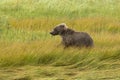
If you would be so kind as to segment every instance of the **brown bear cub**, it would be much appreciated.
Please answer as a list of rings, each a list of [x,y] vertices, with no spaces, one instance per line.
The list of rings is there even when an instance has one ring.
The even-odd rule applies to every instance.
[[[92,47],[93,45],[93,40],[88,33],[84,32],[77,32],[73,30],[68,28],[66,25],[66,24],[63,23],[58,25],[53,29],[54,30],[49,33],[54,36],[56,35],[60,35],[62,38],[62,44],[65,45],[65,48],[70,46],[85,47]]]

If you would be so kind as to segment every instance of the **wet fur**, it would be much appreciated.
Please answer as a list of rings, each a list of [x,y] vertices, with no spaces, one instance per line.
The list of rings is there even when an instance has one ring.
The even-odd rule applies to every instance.
[[[62,44],[66,47],[64,48],[71,46],[84,47],[92,47],[93,45],[93,40],[88,33],[84,32],[77,32],[71,29],[67,28],[66,29],[66,25],[58,25],[58,26],[54,28],[54,30],[50,33],[53,35],[60,35],[62,38]]]

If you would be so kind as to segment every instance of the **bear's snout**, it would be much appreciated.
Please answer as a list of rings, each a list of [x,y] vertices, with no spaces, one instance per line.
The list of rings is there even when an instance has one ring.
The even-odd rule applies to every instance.
[[[56,31],[51,31],[50,34],[54,36],[54,35],[58,35],[54,32]]]
[[[50,32],[50,34],[53,34],[53,32]]]

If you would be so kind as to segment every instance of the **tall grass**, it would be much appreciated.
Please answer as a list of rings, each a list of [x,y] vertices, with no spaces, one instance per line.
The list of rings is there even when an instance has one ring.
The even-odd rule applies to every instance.
[[[103,65],[104,67],[104,61],[110,61],[119,60],[120,58],[120,35],[119,37],[120,31],[120,21],[119,16],[120,18],[120,12],[119,8],[120,3],[119,0],[104,0],[106,1],[100,0],[101,1],[95,0],[60,0],[62,1],[56,0],[13,0],[5,1],[7,0],[3,0],[0,4],[0,66],[13,66],[34,65],[44,65],[65,66],[70,66],[70,68],[91,68],[98,69]],[[66,49],[64,49],[62,45],[59,45],[61,40],[60,37],[54,37],[50,36],[49,31],[51,31],[55,25],[56,25],[63,22],[66,23],[69,27],[77,31],[85,31],[89,33],[92,37],[94,41],[94,47],[90,49],[71,47]]]
[[[43,17],[65,17],[70,18],[87,17],[102,16],[119,18],[120,17],[119,13],[120,15],[120,8],[119,10],[120,1],[118,0],[59,0],[61,1],[57,0],[33,0],[35,1],[31,0],[1,0],[2,2],[0,4],[0,13],[1,15],[5,15],[7,16],[14,17],[12,16],[19,18],[26,18]]]
[[[66,24],[67,22],[71,29],[72,28],[73,28],[78,31],[85,31],[87,32],[93,37],[95,46],[91,49],[86,49],[72,48],[64,49],[62,45],[59,45],[61,40],[60,37],[52,37],[49,33],[49,32],[55,24],[62,22],[59,20],[58,19],[58,23],[56,19],[55,20],[43,19],[43,23],[39,18],[36,22],[36,19],[32,21],[30,20],[20,20],[15,22],[11,20],[9,23],[10,28],[8,29],[2,29],[0,40],[0,45],[1,43],[0,50],[0,65],[3,66],[11,66],[30,65],[52,65],[59,66],[72,65],[77,67],[81,66],[85,66],[87,65],[91,67],[97,68],[99,64],[98,63],[104,60],[115,60],[120,58],[120,52],[119,54],[120,48],[120,47],[118,43],[120,43],[120,39],[119,32],[120,29],[118,23],[119,25],[119,20],[113,21],[115,20],[105,19],[103,20],[100,18],[95,18],[95,21],[94,19],[90,18],[86,18],[82,19],[76,19],[73,21],[66,20]],[[32,24],[29,26],[36,24],[37,25],[42,25],[45,27],[40,26],[36,26],[30,27],[26,24],[30,22]],[[52,24],[45,24],[45,22],[50,23]],[[37,23],[37,21],[39,22],[41,23]],[[96,21],[96,19],[97,19],[99,20]],[[49,27],[47,26],[52,25]],[[117,28],[116,29],[116,30],[113,29]],[[112,27],[111,25],[112,23]]]

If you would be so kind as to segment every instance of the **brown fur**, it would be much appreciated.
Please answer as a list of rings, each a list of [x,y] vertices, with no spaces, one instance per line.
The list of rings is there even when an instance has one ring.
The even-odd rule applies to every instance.
[[[54,36],[56,35],[60,35],[62,38],[62,44],[66,45],[64,46],[67,47],[71,46],[84,47],[89,47],[93,46],[93,40],[88,33],[84,32],[77,32],[71,29],[67,28],[68,27],[64,24],[60,24],[58,25],[54,28],[52,32],[49,33]]]

